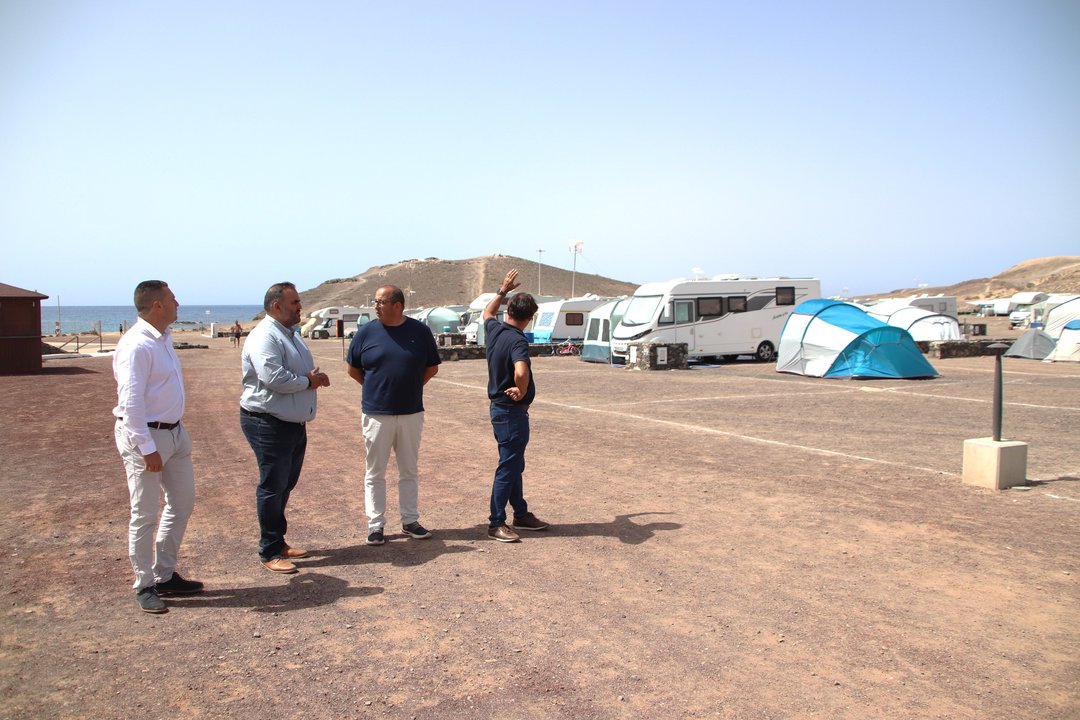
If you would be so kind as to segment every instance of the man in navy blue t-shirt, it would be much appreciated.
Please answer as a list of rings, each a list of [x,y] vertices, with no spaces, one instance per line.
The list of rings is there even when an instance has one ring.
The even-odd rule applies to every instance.
[[[498,320],[499,308],[509,293],[520,285],[517,281],[518,272],[512,269],[506,276],[498,292],[485,309],[482,316],[486,335],[486,352],[489,380],[490,418],[499,449],[499,463],[495,472],[491,496],[488,537],[503,542],[517,542],[520,538],[515,529],[539,531],[550,527],[529,511],[523,493],[524,453],[529,440],[529,407],[535,396],[528,342],[523,333],[538,309],[533,297],[526,293],[515,294],[508,302],[505,323]],[[508,502],[514,510],[513,528],[506,525],[506,506]]]
[[[423,387],[438,371],[440,360],[433,334],[424,323],[404,315],[404,294],[400,288],[389,284],[375,291],[376,320],[361,327],[351,342],[347,356],[348,374],[362,385],[362,425],[366,454],[364,486],[368,530],[367,545],[382,545],[385,541],[386,470],[391,451],[395,454],[399,472],[398,487],[399,508],[403,532],[410,537],[420,539],[431,537],[431,533],[419,523],[418,494],[418,459],[424,419]]]

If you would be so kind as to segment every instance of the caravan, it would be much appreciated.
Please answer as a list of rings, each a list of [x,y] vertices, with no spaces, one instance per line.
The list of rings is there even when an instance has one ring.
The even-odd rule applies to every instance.
[[[612,331],[622,319],[626,306],[630,303],[630,298],[624,296],[607,302],[593,309],[586,318],[586,336],[581,351],[581,360],[589,362],[612,363],[610,342]]]
[[[533,342],[540,343],[562,342],[568,339],[584,340],[586,328],[586,318],[591,310],[605,303],[607,299],[594,296],[540,303],[532,326]]]
[[[620,323],[613,331],[611,345],[614,362],[626,362],[631,342],[687,343],[689,358],[722,357],[730,359],[744,354],[753,355],[760,361],[770,361],[774,359],[783,325],[796,305],[805,300],[820,297],[820,280],[811,278],[741,278],[719,277],[712,280],[680,280],[642,285],[635,291]]]

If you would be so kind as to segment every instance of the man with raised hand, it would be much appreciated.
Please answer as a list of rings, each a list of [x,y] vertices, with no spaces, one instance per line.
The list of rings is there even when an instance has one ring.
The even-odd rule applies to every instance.
[[[181,421],[186,403],[181,368],[173,344],[170,326],[176,319],[179,305],[172,290],[162,280],[141,281],[133,293],[138,319],[119,341],[112,361],[117,387],[118,402],[113,410],[115,442],[126,469],[130,503],[129,556],[135,575],[136,602],[144,612],[158,614],[168,610],[161,596],[197,593],[203,589],[203,583],[183,578],[176,570],[178,552],[195,500],[195,486],[191,452],[191,441]],[[158,523],[158,508],[164,490],[164,506]]]
[[[486,335],[486,356],[488,368],[488,395],[490,403],[490,418],[499,451],[499,462],[494,475],[490,504],[488,537],[501,542],[517,542],[521,538],[515,530],[541,531],[550,526],[530,512],[523,494],[524,455],[530,437],[529,408],[535,393],[528,342],[524,335],[524,329],[532,320],[538,308],[533,296],[526,293],[517,293],[508,301],[505,322],[498,321],[498,310],[510,292],[519,287],[517,270],[511,270],[506,275],[499,290],[483,312],[482,319]],[[512,506],[514,513],[512,528],[507,526],[506,503]]]
[[[271,286],[263,297],[266,315],[250,333],[242,351],[243,392],[240,401],[240,424],[257,460],[260,478],[255,496],[260,530],[259,557],[264,567],[272,572],[287,574],[298,572],[293,559],[307,557],[306,551],[290,547],[286,541],[287,523],[285,512],[289,498],[299,479],[305,455],[307,442],[306,424],[315,418],[317,406],[317,388],[330,386],[329,377],[315,366],[312,355],[297,331],[301,318],[301,301],[294,284],[282,281]]]

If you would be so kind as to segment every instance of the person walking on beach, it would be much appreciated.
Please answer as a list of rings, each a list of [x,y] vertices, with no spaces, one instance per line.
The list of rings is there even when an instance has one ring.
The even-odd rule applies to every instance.
[[[490,419],[499,452],[499,461],[494,476],[491,494],[488,537],[503,542],[517,542],[521,538],[515,530],[541,531],[550,526],[530,512],[523,494],[524,455],[530,436],[529,407],[535,396],[528,342],[523,332],[539,308],[533,297],[526,293],[515,294],[508,302],[505,323],[496,319],[499,308],[510,292],[519,287],[518,272],[512,269],[506,275],[497,294],[481,314],[486,336],[486,356],[488,368],[488,389]],[[507,526],[506,503],[512,506],[514,513],[512,528]]]
[[[424,420],[423,387],[438,371],[440,360],[433,334],[424,323],[404,315],[404,294],[399,287],[389,285],[378,288],[375,297],[376,321],[365,324],[352,339],[347,356],[347,373],[362,386],[362,429],[366,453],[364,487],[368,530],[367,545],[382,545],[385,541],[386,471],[391,451],[395,454],[399,474],[398,483],[399,510],[403,533],[414,539],[430,538],[432,534],[419,523],[418,490],[419,483],[418,460]]]
[[[238,320],[234,324],[232,331],[232,342],[233,346],[239,348],[241,345],[241,340],[243,329],[241,325]]]
[[[195,500],[195,483],[191,452],[191,440],[181,421],[186,403],[181,367],[173,345],[170,325],[176,320],[179,305],[173,292],[164,281],[150,280],[139,283],[134,292],[134,304],[139,316],[135,323],[119,340],[113,358],[113,371],[117,384],[117,405],[113,408],[115,442],[125,468],[130,502],[128,545],[130,562],[135,573],[136,602],[143,611],[156,614],[168,612],[162,596],[191,594],[203,591],[203,582],[185,579],[176,571],[178,553]],[[159,502],[164,490],[164,508],[158,521]]]
[[[272,285],[265,294],[264,303],[266,315],[249,334],[242,351],[242,371],[243,391],[240,401],[240,425],[256,459],[260,475],[256,493],[256,506],[260,529],[259,556],[264,567],[273,572],[288,574],[298,572],[293,559],[307,557],[307,552],[289,546],[285,539],[287,528],[285,512],[290,495],[298,481],[304,460],[307,442],[306,424],[315,418],[317,406],[317,388],[330,386],[330,378],[316,367],[311,354],[296,330],[301,318],[301,301],[294,284],[283,282]]]

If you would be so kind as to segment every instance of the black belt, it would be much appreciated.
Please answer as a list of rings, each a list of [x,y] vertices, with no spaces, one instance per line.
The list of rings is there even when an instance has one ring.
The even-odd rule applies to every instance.
[[[175,423],[155,422],[148,422],[147,424],[148,428],[158,429],[163,430],[170,430],[175,428],[179,426],[180,422],[179,421]]]
[[[245,408],[241,407],[240,410],[241,414],[252,417],[264,419],[277,419],[268,413],[264,413],[251,411]]]
[[[180,425],[179,421],[175,423],[158,422],[148,422],[146,427],[154,429],[169,430],[174,429]],[[116,420],[123,421],[124,417],[118,417]]]

